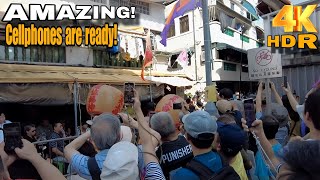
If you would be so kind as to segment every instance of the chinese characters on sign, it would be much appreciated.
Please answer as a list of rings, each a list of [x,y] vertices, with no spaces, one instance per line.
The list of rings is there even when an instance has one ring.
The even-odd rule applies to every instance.
[[[264,48],[259,48],[248,50],[248,54],[249,74],[249,79],[253,80],[256,79],[272,78],[277,77],[282,77],[282,75],[281,54],[276,53],[272,53],[270,48],[266,47],[262,47]]]

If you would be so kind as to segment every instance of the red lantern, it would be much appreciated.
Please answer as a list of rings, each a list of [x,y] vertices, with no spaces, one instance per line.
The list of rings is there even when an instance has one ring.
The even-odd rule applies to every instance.
[[[87,107],[87,112],[91,115],[98,115],[107,112],[111,113],[116,115],[122,111],[124,104],[124,97],[123,93],[119,90],[111,86],[105,85],[96,85],[91,88],[91,89],[88,95],[87,100],[86,109]]]
[[[179,114],[180,110],[177,110],[173,109],[173,104],[176,103],[180,103],[184,102],[184,99],[177,95],[171,94],[164,96],[159,102],[156,107],[155,111],[158,112],[168,112],[172,117],[174,121],[176,128],[178,129],[179,125],[180,127],[180,123]]]

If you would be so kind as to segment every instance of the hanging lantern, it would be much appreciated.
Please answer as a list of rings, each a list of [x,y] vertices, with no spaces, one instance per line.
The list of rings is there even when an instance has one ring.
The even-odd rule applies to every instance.
[[[177,95],[173,94],[169,94],[169,95],[164,96],[159,102],[156,107],[155,111],[158,112],[168,112],[172,117],[174,121],[177,130],[180,125],[179,113],[182,111],[180,110],[173,109],[173,104],[176,103],[180,103],[184,102],[184,99]]]
[[[124,97],[123,93],[119,90],[111,86],[105,85],[96,85],[91,88],[91,89],[88,95],[86,104],[87,112],[92,116],[101,114],[106,112],[111,113],[116,115],[122,111],[124,104]]]

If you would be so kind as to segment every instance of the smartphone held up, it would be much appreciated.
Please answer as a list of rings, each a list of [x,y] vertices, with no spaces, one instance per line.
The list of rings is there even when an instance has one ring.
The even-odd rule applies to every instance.
[[[126,82],[124,85],[124,103],[128,105],[132,105],[134,102],[134,95],[135,83],[130,83]]]
[[[14,149],[17,148],[21,148],[23,147],[23,143],[21,139],[22,139],[21,132],[20,123],[10,123],[8,124],[4,124],[3,126],[4,140],[5,144],[4,148],[5,152],[9,154],[13,154],[15,153]]]
[[[256,119],[255,116],[254,102],[253,99],[249,98],[251,99],[246,99],[242,102],[244,102],[244,106],[245,116],[247,124],[246,124],[249,128],[253,125],[252,124],[255,120]]]

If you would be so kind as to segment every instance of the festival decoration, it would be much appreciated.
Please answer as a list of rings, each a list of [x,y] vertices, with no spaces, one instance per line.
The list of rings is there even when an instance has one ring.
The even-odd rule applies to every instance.
[[[164,96],[158,103],[155,110],[157,112],[168,112],[172,117],[174,121],[176,127],[177,129],[180,125],[180,123],[179,114],[181,110],[177,110],[173,109],[173,104],[176,103],[180,103],[184,102],[184,99],[177,95],[173,94],[169,94],[169,95]]]
[[[91,88],[91,89],[88,95],[86,104],[87,112],[92,116],[101,114],[106,112],[111,113],[116,115],[117,114],[122,111],[124,104],[124,97],[123,93],[119,90],[111,86],[105,85],[96,85]]]

